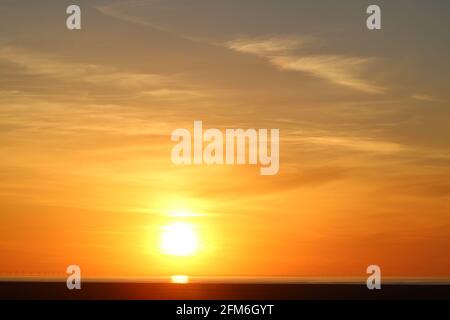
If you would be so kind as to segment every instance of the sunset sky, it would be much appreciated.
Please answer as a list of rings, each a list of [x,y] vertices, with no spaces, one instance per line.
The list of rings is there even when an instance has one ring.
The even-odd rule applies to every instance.
[[[367,265],[378,264],[384,276],[415,278],[450,278],[450,1],[365,1],[213,0],[185,1],[140,0],[43,1],[1,0],[0,13],[0,278],[35,276],[44,278],[64,276],[68,265],[80,265],[83,276],[95,278],[148,278],[180,274],[210,277],[365,277]],[[194,120],[202,120],[204,128],[280,128],[280,170],[276,176],[261,176],[258,167],[247,165],[199,165],[175,166],[171,160],[171,132],[179,127],[192,130]],[[382,9],[382,30],[370,31],[366,28],[366,6],[377,3]],[[69,31],[66,27],[66,7],[77,3],[82,9],[82,30]],[[166,247],[179,234],[187,235],[180,242],[192,242],[196,250]]]

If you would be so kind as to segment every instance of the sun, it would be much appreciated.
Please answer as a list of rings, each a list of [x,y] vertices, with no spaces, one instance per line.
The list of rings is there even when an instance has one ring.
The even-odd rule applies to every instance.
[[[178,284],[185,284],[189,283],[189,277],[186,275],[175,275],[171,276],[171,283]]]
[[[194,226],[192,224],[184,222],[178,222],[173,224],[163,227],[162,239],[161,240],[161,249],[164,254],[179,256],[192,256],[197,252],[198,248],[198,237],[195,230]]]

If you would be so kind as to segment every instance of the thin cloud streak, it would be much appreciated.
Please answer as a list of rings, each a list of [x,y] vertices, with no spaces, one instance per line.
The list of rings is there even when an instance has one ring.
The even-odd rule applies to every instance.
[[[432,102],[448,103],[450,101],[442,99],[441,99],[424,94],[414,94],[410,97],[413,99],[421,101]]]
[[[235,51],[253,55],[267,59],[273,65],[282,70],[298,71],[308,73],[316,77],[327,80],[333,83],[367,93],[378,94],[386,92],[386,88],[371,83],[362,79],[362,74],[370,64],[376,60],[372,58],[348,56],[335,54],[306,55],[300,55],[296,52],[300,48],[310,45],[314,40],[310,38],[303,39],[290,37],[271,37],[264,39],[241,38],[231,41],[225,43],[225,46]]]
[[[24,69],[27,74],[48,76],[65,79],[75,79],[90,83],[96,84],[100,83],[113,86],[131,88],[129,87],[140,88],[144,88],[153,85],[158,85],[174,83],[176,76],[167,76],[158,74],[138,73],[124,71],[111,67],[92,64],[84,64],[68,63],[56,60],[54,58],[34,52],[30,52],[20,48],[9,46],[0,49],[0,59],[4,60]]]
[[[364,152],[374,152],[388,154],[396,153],[407,150],[407,147],[393,142],[377,140],[378,139],[372,139],[365,137],[347,137],[325,136],[300,136],[292,135],[284,138],[284,141],[291,143],[309,143],[322,146],[349,149]]]

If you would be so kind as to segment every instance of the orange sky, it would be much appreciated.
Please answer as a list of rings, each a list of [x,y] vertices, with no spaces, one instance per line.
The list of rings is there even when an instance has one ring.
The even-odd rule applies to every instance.
[[[0,6],[0,111],[0,277],[64,276],[68,264],[79,264],[85,277],[154,277],[178,274],[214,276],[364,277],[367,265],[378,264],[384,276],[450,278],[450,152],[450,125],[448,3],[438,1],[425,12],[420,1],[409,1],[406,18],[401,3],[385,3],[384,30],[369,33],[365,26],[364,9],[360,2],[350,0],[328,6],[278,1],[238,2],[198,1],[188,7],[180,1],[157,2],[147,1],[80,1],[83,17],[82,31],[68,31],[64,26],[66,1],[45,1],[26,5],[7,0]],[[171,161],[171,132],[178,127],[192,130],[193,120],[202,120],[205,128],[280,128],[280,172],[274,176],[261,176],[255,166],[174,166]],[[191,225],[199,241],[195,255],[185,257],[165,255],[160,246],[165,227],[182,222]],[[423,25],[410,25],[411,17],[420,17]]]

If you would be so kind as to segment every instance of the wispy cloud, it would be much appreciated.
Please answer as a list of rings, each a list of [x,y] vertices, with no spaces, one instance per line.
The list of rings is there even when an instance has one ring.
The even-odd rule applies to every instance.
[[[369,58],[348,57],[337,55],[318,55],[316,56],[308,56],[304,57],[294,56],[284,56],[271,58],[271,62],[280,69],[306,72],[318,77],[328,80],[336,84],[349,87],[361,91],[372,93],[383,93],[385,88],[370,83],[362,79],[358,76],[363,68],[373,61]]]
[[[138,8],[138,12],[141,6],[145,8],[145,5],[154,5],[153,1],[135,1],[131,0],[129,1],[121,1],[113,3],[109,3],[95,6],[96,9],[102,14],[109,17],[126,22],[144,27],[148,27],[173,34],[185,39],[192,40],[190,37],[182,35],[179,33],[175,33],[168,28],[168,27],[149,20],[148,18],[138,16],[138,15],[127,13],[127,9],[134,8]]]
[[[329,81],[333,83],[351,88],[360,91],[377,94],[385,92],[386,88],[374,84],[364,79],[363,74],[367,67],[375,61],[373,58],[351,56],[335,54],[298,54],[299,49],[305,48],[316,40],[309,38],[281,37],[269,37],[267,38],[241,38],[224,43],[225,46],[238,52],[250,54],[267,59],[272,64],[282,70],[301,71]]]
[[[125,2],[120,2],[112,3],[101,5],[95,7],[99,12],[103,14],[111,17],[117,19],[144,26],[149,26],[149,23],[144,19],[131,15],[125,13],[121,10],[122,6],[126,6],[135,5],[139,3],[135,1],[127,1]]]
[[[384,93],[387,88],[373,83],[366,78],[365,72],[376,60],[370,57],[364,57],[335,54],[307,54],[303,52],[299,53],[302,49],[306,52],[320,41],[316,38],[304,36],[300,37],[296,36],[269,36],[267,37],[258,37],[252,38],[242,37],[224,43],[225,46],[237,52],[249,54],[266,59],[273,65],[282,70],[286,70],[304,72],[316,77],[329,81],[332,83],[368,93],[377,94]],[[174,33],[170,28],[158,26],[154,23],[150,23],[149,20],[138,16],[128,14],[125,6],[130,4],[120,2],[115,4],[98,6],[96,7],[101,13],[110,17],[143,26],[150,27],[177,35],[181,38],[194,41],[199,41],[198,37],[178,32]],[[217,41],[205,40],[201,42],[216,45]],[[134,5],[142,5],[142,3],[134,2],[130,3]]]
[[[429,95],[423,94],[414,94],[410,97],[416,100],[424,101],[429,102],[436,102],[447,103],[450,101],[434,97]]]
[[[407,150],[407,147],[397,143],[364,137],[349,136],[347,137],[325,136],[303,136],[298,134],[294,134],[285,138],[285,141],[296,143],[308,143],[328,147],[346,149],[363,152],[374,152],[386,154],[391,154]]]
[[[149,96],[153,98],[162,100],[181,101],[190,101],[193,99],[205,98],[208,97],[208,94],[204,92],[195,90],[179,89],[170,89],[164,88],[162,89],[150,90],[142,92],[143,95]]]
[[[169,76],[157,74],[141,73],[123,71],[113,67],[91,64],[86,64],[68,63],[49,56],[29,51],[16,47],[9,46],[0,48],[0,60],[4,60],[17,66],[26,74],[47,76],[58,79],[76,79],[80,81],[96,84],[101,84],[119,87],[134,88],[145,88],[153,85],[166,85],[174,82],[174,76]]]
[[[44,54],[38,51],[13,46],[0,47],[0,63],[10,66],[9,73],[13,74],[15,81],[10,83],[10,87],[0,90],[0,99],[12,99],[40,97],[63,97],[74,88],[86,88],[72,98],[88,97],[83,92],[89,92],[89,97],[98,100],[112,100],[150,99],[171,102],[191,102],[195,100],[203,100],[210,97],[208,88],[199,86],[188,81],[185,73],[162,73],[138,72],[113,66],[89,63],[79,63],[65,60],[57,55]],[[49,90],[49,83],[57,85],[63,83],[68,84],[61,90]],[[3,69],[0,74],[7,73]],[[13,85],[20,82],[21,86]],[[97,92],[94,88],[100,88]]]
[[[270,57],[280,55],[285,55],[292,52],[297,48],[312,40],[310,39],[301,39],[297,37],[270,37],[268,38],[255,39],[247,38],[242,38],[226,42],[226,46],[236,51],[244,53],[253,54],[259,56],[266,57]]]

